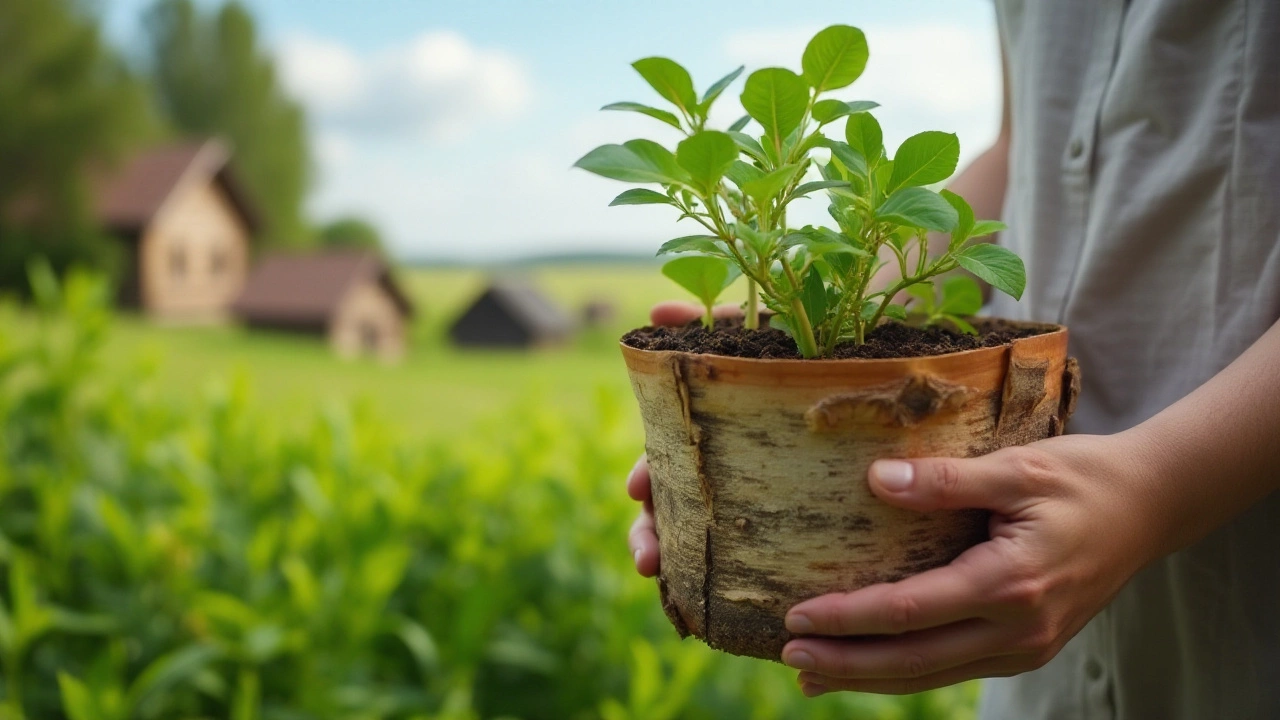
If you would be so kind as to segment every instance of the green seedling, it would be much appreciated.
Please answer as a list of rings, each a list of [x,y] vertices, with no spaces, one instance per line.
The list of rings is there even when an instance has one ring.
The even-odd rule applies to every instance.
[[[908,317],[922,325],[929,326],[948,324],[964,333],[976,335],[977,331],[967,319],[980,310],[983,302],[981,288],[972,278],[962,275],[956,275],[948,278],[942,283],[939,296],[935,296],[936,283],[930,282],[918,283],[906,289],[913,299],[908,309]]]
[[[709,329],[714,325],[713,308],[720,294],[735,281],[741,273],[738,267],[726,259],[708,255],[700,255],[674,259],[666,263],[662,269],[662,273],[696,296],[704,307],[703,326]]]
[[[782,68],[764,68],[748,75],[739,99],[747,114],[723,131],[706,127],[711,106],[742,72],[742,67],[723,77],[698,98],[690,74],[673,60],[649,57],[632,65],[675,112],[631,102],[611,104],[604,109],[640,112],[680,130],[685,136],[673,150],[644,138],[598,147],[581,158],[575,166],[610,179],[658,187],[629,189],[615,198],[613,205],[666,204],[702,227],[703,234],[680,237],[661,245],[659,255],[680,253],[723,261],[680,264],[683,287],[717,288],[726,262],[747,278],[746,327],[757,328],[759,304],[775,313],[771,324],[791,333],[803,357],[829,357],[840,342],[864,343],[867,333],[884,319],[907,319],[906,309],[892,302],[893,296],[958,268],[1019,299],[1026,283],[1023,262],[1008,249],[976,240],[1004,229],[1000,222],[976,219],[967,201],[952,192],[930,189],[954,174],[961,150],[956,135],[932,130],[909,137],[889,156],[871,100],[849,101],[823,96],[851,85],[864,70],[869,53],[865,35],[856,28],[839,24],[818,32],[801,56],[801,74]],[[790,203],[826,192],[832,227],[791,227],[786,220]],[[950,237],[941,252],[930,252],[929,233]],[[894,280],[872,282],[887,263]],[[713,273],[703,281],[694,282],[689,273]],[[946,320],[966,314],[948,310]],[[744,132],[753,121],[758,132]]]

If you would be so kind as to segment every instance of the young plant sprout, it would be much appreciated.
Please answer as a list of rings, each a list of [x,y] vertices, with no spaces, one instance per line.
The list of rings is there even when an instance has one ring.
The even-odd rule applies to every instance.
[[[839,24],[821,31],[806,45],[799,74],[783,68],[761,68],[747,77],[740,101],[748,114],[723,131],[706,128],[711,105],[743,71],[741,67],[713,84],[699,99],[688,71],[667,58],[645,58],[632,65],[676,112],[630,102],[614,103],[603,109],[642,112],[686,134],[673,151],[645,138],[598,147],[581,158],[575,166],[611,179],[659,187],[629,189],[618,196],[610,205],[669,204],[706,231],[666,242],[658,254],[693,254],[669,262],[663,272],[694,293],[709,310],[722,290],[740,273],[748,279],[745,327],[757,328],[760,303],[774,313],[770,324],[791,334],[804,358],[829,357],[840,342],[861,343],[882,318],[908,319],[906,308],[892,301],[901,290],[917,298],[918,316],[927,323],[947,322],[965,332],[974,330],[964,319],[981,305],[971,286],[946,281],[941,301],[934,303],[930,279],[961,268],[1017,299],[1025,287],[1023,261],[1005,248],[975,241],[1005,228],[999,221],[977,220],[967,201],[952,192],[929,189],[954,174],[960,153],[956,135],[932,130],[907,138],[889,158],[883,143],[881,127],[870,112],[878,103],[837,99],[823,96],[852,84],[862,73],[869,55],[865,36],[856,28]],[[827,192],[833,227],[790,227],[786,219],[789,204],[819,191]],[[888,261],[897,265],[896,282],[875,291],[871,280]],[[944,253],[929,254],[928,232],[950,234]],[[823,132],[837,127],[843,121],[843,139],[833,139]],[[742,132],[753,119],[762,131],[758,137]]]

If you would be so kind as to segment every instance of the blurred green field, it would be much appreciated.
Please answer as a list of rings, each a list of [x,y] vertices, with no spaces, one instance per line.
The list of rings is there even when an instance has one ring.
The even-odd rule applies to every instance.
[[[604,300],[615,306],[615,320],[607,327],[585,332],[568,346],[534,351],[460,351],[447,343],[447,326],[483,289],[488,273],[473,268],[407,269],[401,272],[402,283],[417,304],[410,352],[404,361],[393,366],[366,360],[340,360],[316,339],[226,327],[165,327],[134,317],[121,318],[107,346],[104,362],[113,373],[141,363],[152,368],[160,387],[181,397],[194,398],[216,384],[238,377],[253,386],[255,400],[286,425],[304,421],[329,404],[354,401],[414,432],[431,434],[457,432],[477,419],[502,414],[514,396],[531,397],[573,413],[585,412],[599,392],[628,397],[630,392],[616,342],[626,330],[646,323],[649,306],[661,300],[679,297],[681,291],[649,265],[563,265],[532,268],[525,273],[552,298],[575,315],[590,300]]]

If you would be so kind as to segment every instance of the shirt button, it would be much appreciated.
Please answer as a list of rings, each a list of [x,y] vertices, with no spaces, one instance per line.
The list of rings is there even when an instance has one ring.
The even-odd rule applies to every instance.
[[[1098,681],[1103,675],[1104,669],[1101,663],[1095,658],[1089,658],[1085,664],[1085,672],[1088,679],[1092,681]]]
[[[1077,159],[1083,154],[1084,148],[1084,142],[1079,138],[1075,138],[1070,143],[1069,150],[1070,158]]]

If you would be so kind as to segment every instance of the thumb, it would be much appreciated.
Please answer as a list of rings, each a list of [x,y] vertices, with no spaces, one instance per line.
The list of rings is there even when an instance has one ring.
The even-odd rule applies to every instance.
[[[1025,501],[1034,488],[1027,468],[1034,463],[1021,456],[1029,452],[1024,448],[1008,448],[987,455],[974,458],[932,458],[901,460],[876,460],[869,468],[868,479],[871,490],[878,498],[892,505],[923,512],[935,510],[975,508],[1010,514]]]

